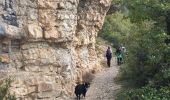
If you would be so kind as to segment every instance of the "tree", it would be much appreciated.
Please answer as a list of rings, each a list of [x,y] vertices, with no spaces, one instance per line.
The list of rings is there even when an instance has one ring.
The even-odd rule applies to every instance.
[[[103,28],[104,28],[101,35],[108,38],[117,36],[117,42],[120,44],[125,44],[128,52],[126,64],[121,67],[120,71],[121,79],[125,80],[131,80],[131,82],[137,86],[137,89],[130,90],[124,93],[119,97],[123,98],[126,100],[168,100],[170,92],[170,46],[169,42],[170,36],[170,0],[113,0],[113,2],[117,2],[115,4],[121,5],[122,9],[124,7],[128,9],[128,14],[122,11],[118,12],[118,15],[121,15],[121,21],[119,20],[120,16],[114,16],[114,15],[107,17]],[[121,100],[123,99],[118,98]]]

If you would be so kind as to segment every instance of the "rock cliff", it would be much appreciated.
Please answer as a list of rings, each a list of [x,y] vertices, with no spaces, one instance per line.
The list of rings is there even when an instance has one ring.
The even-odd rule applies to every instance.
[[[1,78],[7,76],[14,77],[14,81],[11,86],[11,93],[15,93],[16,97],[20,100],[36,100],[40,99],[47,100],[61,100],[62,98],[66,98],[73,94],[73,90],[76,82],[79,81],[86,81],[89,79],[83,79],[82,76],[95,70],[99,70],[100,66],[98,62],[95,47],[95,40],[98,32],[101,28],[106,14],[110,6],[111,0],[0,0],[0,70]]]

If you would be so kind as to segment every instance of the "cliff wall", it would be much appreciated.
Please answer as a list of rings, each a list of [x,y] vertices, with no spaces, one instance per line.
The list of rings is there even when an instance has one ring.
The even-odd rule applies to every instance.
[[[83,79],[82,76],[93,71],[100,69],[100,65],[97,58],[95,47],[95,40],[98,32],[101,28],[103,24],[105,16],[110,6],[111,0],[0,0],[0,68],[1,80],[6,76],[14,77],[14,81],[11,86],[11,93],[15,93],[15,94],[19,100],[36,100],[40,99],[47,100],[61,100],[62,98],[66,98],[73,94],[74,86],[77,81],[91,81],[88,79]]]

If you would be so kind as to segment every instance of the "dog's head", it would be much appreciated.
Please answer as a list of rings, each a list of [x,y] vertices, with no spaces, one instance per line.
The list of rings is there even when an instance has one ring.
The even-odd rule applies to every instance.
[[[85,81],[84,85],[87,89],[88,88],[90,87],[90,83],[86,82]]]

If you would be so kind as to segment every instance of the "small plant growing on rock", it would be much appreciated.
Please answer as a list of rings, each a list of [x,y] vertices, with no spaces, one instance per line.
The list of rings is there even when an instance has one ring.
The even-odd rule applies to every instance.
[[[16,99],[15,95],[10,94],[9,90],[10,86],[11,82],[12,84],[12,79],[8,78],[9,79],[1,80],[0,83],[0,100],[16,100]]]

